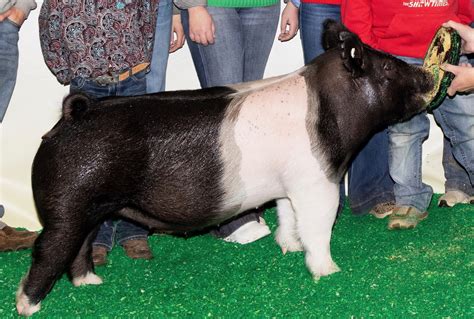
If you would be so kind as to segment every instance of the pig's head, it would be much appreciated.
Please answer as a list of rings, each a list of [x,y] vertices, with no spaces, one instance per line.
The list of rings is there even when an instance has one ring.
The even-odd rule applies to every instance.
[[[327,87],[321,89],[321,93],[328,89],[332,91],[338,90],[340,94],[347,97],[352,104],[343,106],[348,113],[352,110],[363,113],[368,121],[372,115],[386,119],[382,126],[406,120],[415,114],[425,110],[429,103],[429,94],[434,85],[432,75],[419,67],[410,65],[392,56],[376,50],[362,43],[358,36],[346,29],[343,25],[332,20],[327,20],[324,25],[323,42],[326,52],[312,62],[317,64],[318,73],[321,78],[320,85]]]
[[[332,164],[331,174],[339,179],[351,159],[372,135],[392,124],[406,120],[426,109],[429,103],[429,93],[434,87],[432,75],[420,67],[410,65],[392,56],[376,50],[362,43],[358,36],[348,30],[341,24],[328,19],[324,24],[323,42],[326,52],[309,63],[303,72],[308,89],[309,104],[312,109],[310,114],[314,114],[314,127],[319,143],[324,145],[327,150],[328,162]]]

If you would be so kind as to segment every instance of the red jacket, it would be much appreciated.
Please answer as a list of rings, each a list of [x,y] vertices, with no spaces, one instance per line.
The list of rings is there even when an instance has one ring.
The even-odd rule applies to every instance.
[[[443,22],[452,20],[466,24],[472,23],[474,17],[473,0],[343,0],[341,8],[342,21],[347,28],[359,35],[363,42],[377,49],[396,55],[423,58],[434,35]]]

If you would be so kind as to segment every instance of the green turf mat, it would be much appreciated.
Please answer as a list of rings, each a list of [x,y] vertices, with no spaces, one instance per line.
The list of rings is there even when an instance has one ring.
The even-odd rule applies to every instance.
[[[290,253],[283,255],[271,236],[245,246],[223,242],[207,235],[186,239],[162,235],[151,236],[150,240],[155,258],[151,261],[133,260],[126,257],[120,247],[115,248],[109,256],[109,264],[96,270],[104,280],[104,285],[74,288],[65,275],[56,285],[42,304],[42,310],[34,318],[262,318],[474,318],[473,277],[473,205],[459,205],[454,208],[439,208],[435,206],[436,196],[429,210],[430,216],[414,230],[390,231],[386,229],[387,219],[379,220],[371,216],[355,217],[346,210],[335,226],[332,239],[332,256],[343,271],[314,282],[305,267],[303,253]],[[0,253],[0,318],[16,317],[14,298],[17,285],[29,266],[31,251]],[[265,217],[274,233],[276,226],[275,211],[271,209],[266,212]]]

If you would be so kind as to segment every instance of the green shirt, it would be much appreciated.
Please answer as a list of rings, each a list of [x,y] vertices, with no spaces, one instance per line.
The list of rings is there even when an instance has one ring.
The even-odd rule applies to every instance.
[[[208,6],[213,7],[228,7],[232,8],[255,7],[261,7],[274,5],[280,2],[278,1],[280,0],[208,0]]]

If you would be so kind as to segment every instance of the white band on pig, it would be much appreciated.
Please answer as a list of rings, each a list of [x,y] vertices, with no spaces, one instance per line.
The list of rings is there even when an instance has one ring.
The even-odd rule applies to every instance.
[[[351,57],[354,58],[355,58],[355,48],[352,48],[351,51]]]

